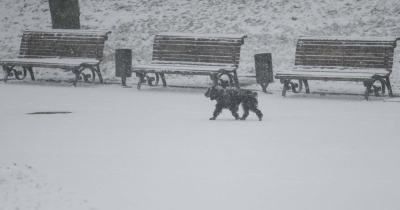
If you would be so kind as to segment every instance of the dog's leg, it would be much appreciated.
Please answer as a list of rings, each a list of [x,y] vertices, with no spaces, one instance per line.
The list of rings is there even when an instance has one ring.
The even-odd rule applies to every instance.
[[[243,116],[239,119],[242,120],[246,120],[246,118],[247,118],[249,114],[249,110],[250,108],[248,104],[244,102],[242,104],[243,112]]]
[[[238,106],[234,106],[230,107],[230,110],[232,114],[235,118],[235,120],[238,120],[240,118],[238,114]]]
[[[263,114],[262,113],[258,108],[258,104],[257,95],[255,95],[255,97],[250,98],[248,102],[249,107],[250,111],[254,112],[257,116],[259,119],[259,121],[262,121]]]
[[[251,107],[250,110],[256,114],[259,119],[259,121],[262,121],[263,114],[262,113],[256,106],[255,107]]]
[[[215,120],[220,113],[222,112],[223,106],[222,106],[217,103],[216,106],[215,111],[214,109],[213,117],[210,118],[210,120]]]

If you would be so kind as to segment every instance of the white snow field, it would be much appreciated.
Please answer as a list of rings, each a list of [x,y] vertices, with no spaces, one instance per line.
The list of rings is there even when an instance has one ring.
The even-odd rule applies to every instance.
[[[44,209],[49,210],[105,209],[170,210],[241,210],[245,209],[260,210],[323,210],[400,210],[400,107],[398,102],[386,102],[385,98],[371,97],[371,101],[364,101],[363,96],[335,95],[324,96],[313,94],[307,96],[290,94],[284,99],[277,91],[273,94],[265,94],[259,91],[259,105],[264,114],[264,120],[260,122],[253,113],[244,121],[235,121],[228,111],[224,111],[214,122],[210,120],[215,103],[204,97],[205,89],[151,88],[145,85],[140,92],[134,88],[123,88],[119,85],[86,85],[81,83],[75,88],[68,83],[54,83],[23,81],[11,81],[6,84],[0,81],[0,210]],[[27,114],[35,112],[58,112],[72,112],[68,114]]]

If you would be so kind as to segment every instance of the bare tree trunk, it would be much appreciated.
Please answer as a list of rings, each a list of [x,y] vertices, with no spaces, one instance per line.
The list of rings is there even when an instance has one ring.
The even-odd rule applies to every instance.
[[[80,17],[79,4],[79,0],[49,0],[50,11],[52,20],[52,28],[55,29],[80,29],[80,22],[79,15]]]

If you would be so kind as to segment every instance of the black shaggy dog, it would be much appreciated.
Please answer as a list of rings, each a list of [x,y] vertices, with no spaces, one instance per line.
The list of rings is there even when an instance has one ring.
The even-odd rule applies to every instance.
[[[223,109],[229,109],[232,113],[236,120],[241,119],[241,120],[245,120],[249,114],[249,110],[255,113],[258,117],[261,122],[263,116],[262,112],[258,108],[258,100],[257,98],[258,94],[249,90],[237,89],[224,89],[220,87],[210,87],[205,94],[205,97],[210,98],[210,100],[216,100],[217,102],[216,107],[213,113],[213,117],[210,118],[210,120],[215,120],[220,113],[221,113]],[[242,104],[243,112],[243,116],[240,118],[238,113],[238,108],[240,104]]]

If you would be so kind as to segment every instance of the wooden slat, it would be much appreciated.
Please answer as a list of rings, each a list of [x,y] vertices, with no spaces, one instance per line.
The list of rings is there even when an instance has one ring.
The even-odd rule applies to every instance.
[[[231,54],[231,55],[240,53],[240,48],[231,48],[227,47],[213,48],[203,47],[189,46],[177,48],[165,47],[154,49],[155,52],[161,52],[166,53],[170,52],[175,53],[175,52],[192,53],[204,53],[211,54],[218,53]]]
[[[354,57],[360,56],[363,57],[379,57],[383,58],[387,57],[389,58],[393,58],[394,54],[394,53],[373,52],[350,52],[344,51],[346,52],[340,51],[331,51],[330,53],[329,51],[329,56],[334,56],[341,57],[339,56]],[[315,51],[311,53],[309,52],[307,53],[303,51],[296,51],[295,55],[296,57],[311,56],[323,56],[327,53],[320,52],[322,51]]]
[[[204,47],[188,46],[184,46],[176,48],[177,47],[164,46],[160,47],[156,46],[153,48],[153,52],[161,54],[166,54],[170,53],[174,54],[174,53],[195,54],[221,54],[233,56],[237,54],[240,54],[240,48],[234,47],[236,48],[230,47],[224,47],[214,48]]]
[[[204,34],[198,34],[188,33],[164,32],[159,34],[156,36],[171,37],[182,37],[199,38],[216,39],[216,38],[233,39],[243,39],[247,37],[247,35],[243,34],[220,34],[222,33],[214,34],[208,34],[210,33]]]
[[[235,52],[240,51],[240,46],[234,46],[208,45],[166,45],[155,44],[153,45],[154,50],[178,50],[185,51],[193,49],[196,49],[202,51],[213,51],[224,50],[237,51]]]
[[[211,53],[209,52],[193,52],[187,53],[189,52],[173,51],[166,52],[160,51],[153,51],[153,57],[171,56],[175,56],[179,57],[184,56],[200,56],[198,57],[205,56],[221,57],[240,58],[240,53],[238,53],[220,52],[216,51]]]
[[[310,49],[306,49],[302,48],[304,49],[297,49],[296,52],[298,54],[320,55],[322,54],[331,55],[335,55],[339,54],[344,55],[363,54],[375,54],[373,53],[382,54],[393,54],[395,50],[391,49],[367,49],[369,48],[361,49],[350,49],[346,50],[344,49],[326,48]]]
[[[298,50],[295,55],[329,55],[336,56],[334,55],[353,56],[371,56],[375,55],[375,54],[379,56],[380,55],[389,56],[393,57],[394,51],[388,51],[382,50],[370,51],[350,50],[345,51],[329,49],[324,49],[326,50],[320,49],[322,50]]]
[[[59,43],[44,43],[40,44],[32,43],[26,44],[28,43],[23,43],[22,45],[21,43],[21,48],[42,48],[44,49],[49,48],[53,49],[59,47],[69,47],[73,48],[92,49],[100,49],[104,47],[104,44],[84,44],[86,43],[78,44]]]
[[[161,59],[152,59],[155,61],[167,61],[184,62],[189,62],[212,63],[218,63],[233,64],[238,65],[238,62],[226,61],[215,59],[189,59],[171,58],[167,59],[163,58]]]
[[[299,45],[298,47],[297,45],[297,50],[301,50],[305,51],[307,50],[311,51],[316,50],[323,50],[327,49],[331,50],[354,51],[377,51],[381,50],[388,51],[393,51],[393,47],[391,46],[386,46],[378,45],[368,46],[364,45],[358,46],[335,45],[324,45],[326,46],[318,45]]]
[[[354,68],[348,67],[342,68],[332,67],[328,67],[320,66],[322,67],[310,66],[297,66],[291,71],[296,74],[303,73],[311,73],[318,74],[322,72],[329,73],[338,73],[342,74],[344,73],[351,74],[355,74],[359,73],[364,74],[373,74],[386,75],[390,73],[390,71],[385,69],[379,68]]]
[[[25,45],[21,46],[20,50],[45,50],[43,51],[52,50],[71,50],[90,51],[97,51],[104,48],[104,46],[103,45],[99,46],[87,45],[46,45],[38,46],[34,45],[28,46]]]
[[[83,40],[48,40],[42,39],[44,40],[29,40],[27,41],[23,40],[21,41],[21,45],[44,45],[42,44],[49,45],[57,45],[61,44],[68,45],[83,45],[81,44],[90,45],[104,45],[104,41]]]
[[[298,60],[318,59],[335,59],[354,60],[358,60],[356,59],[363,60],[379,60],[392,61],[393,59],[393,55],[387,54],[389,55],[383,55],[385,54],[379,55],[353,54],[342,55],[338,54],[334,54],[328,55],[330,54],[326,54],[320,53],[322,54],[296,54],[295,59]]]
[[[392,62],[387,64],[381,63],[383,64],[371,63],[367,62],[363,63],[351,62],[344,62],[340,63],[338,62],[320,61],[305,61],[301,62],[296,62],[295,65],[304,65],[323,66],[339,66],[356,67],[375,68],[392,68],[393,63]]]
[[[97,58],[98,55],[102,55],[103,53],[99,48],[87,49],[78,48],[68,47],[58,47],[56,48],[24,48],[20,49],[20,54],[34,54],[36,53],[47,54],[50,56],[52,56],[54,52],[54,54],[58,54],[63,53],[61,54],[67,55],[72,54],[70,55],[77,54],[85,54],[94,56],[94,58]]]
[[[79,46],[67,46],[63,45],[65,46],[57,46],[51,47],[47,46],[40,48],[39,47],[37,48],[31,47],[33,48],[28,48],[24,47],[20,49],[21,51],[25,50],[30,51],[67,51],[65,52],[74,51],[92,52],[96,52],[100,49],[102,49],[102,47],[91,47],[86,48]]]
[[[372,71],[377,72],[386,72],[388,71],[380,68],[364,68],[346,67],[335,67],[317,66],[312,66],[298,65],[300,66],[296,66],[292,69],[295,71],[307,71],[318,72],[322,71],[333,72],[368,72]]]
[[[320,58],[322,59],[316,58],[311,58],[307,59],[297,59],[294,61],[299,62],[325,62],[323,61],[330,63],[368,63],[372,64],[375,63],[379,64],[388,63],[393,63],[392,59],[391,61],[387,60],[388,61],[381,59],[380,60],[369,58],[368,60],[367,58],[358,60],[354,59],[345,59],[337,58],[339,59],[333,58],[328,58],[330,59],[324,58],[326,59]]]
[[[164,61],[159,61],[153,60],[151,63],[152,67],[153,65],[168,66],[181,66],[179,65],[186,66],[214,66],[227,68],[228,67],[233,68],[237,68],[236,65],[228,64],[228,65],[225,63],[210,63],[202,62],[204,63],[194,62],[188,62]]]
[[[176,52],[164,52],[156,51],[158,52],[153,52],[153,57],[200,57],[198,58],[205,57],[212,57],[224,59],[235,60],[238,58],[240,58],[240,54],[232,54],[216,53],[206,53],[202,52],[198,53],[194,53]]]
[[[23,36],[26,37],[37,37],[42,38],[40,37],[52,38],[56,37],[65,38],[84,37],[101,38],[103,39],[107,36],[102,35],[88,34],[64,34],[46,33],[24,33]]]
[[[76,57],[93,58],[98,58],[96,57],[102,55],[102,53],[90,53],[78,52],[74,53],[72,52],[70,53],[63,51],[52,52],[52,56],[65,57]],[[21,52],[20,55],[34,55],[49,56],[50,52],[48,51],[30,51],[28,52]],[[95,55],[97,56],[94,56]]]
[[[154,40],[154,42],[214,42],[225,43],[229,43],[243,44],[243,39],[225,38],[212,38],[214,39],[207,38],[189,37],[170,37],[160,36],[156,36]]]
[[[310,61],[306,62],[295,62],[295,65],[305,65],[324,66],[339,66],[356,67],[375,68],[391,68],[393,67],[393,63],[387,63],[389,64],[384,63],[378,64],[380,63],[372,63],[364,62],[366,63],[349,62],[345,62],[341,63],[337,62],[317,61]]]
[[[84,59],[80,58],[78,59],[46,58],[16,58],[14,59],[5,59],[1,60],[2,65],[9,65],[28,66],[37,67],[58,68],[69,68],[78,67],[83,63],[87,63],[93,65],[95,65],[101,62],[95,59]]]
[[[394,47],[396,43],[392,42],[364,42],[358,41],[360,42],[355,41],[349,42],[351,41],[339,41],[335,42],[319,41],[300,41],[296,44],[303,46],[316,46],[314,45],[322,46],[339,45],[358,46],[389,46]]]
[[[21,45],[56,45],[60,44],[75,45],[85,44],[86,45],[103,45],[104,41],[83,40],[46,40],[42,39],[44,40],[26,40],[28,41],[23,40],[21,41]]]
[[[368,57],[362,56],[364,57],[358,56],[347,56],[349,57],[343,56],[297,56],[295,60],[295,62],[302,62],[321,61],[325,61],[341,63],[344,62],[354,62],[365,63],[363,62],[375,63],[379,64],[384,63],[393,63],[393,59],[389,59],[384,57]]]
[[[161,58],[153,58],[153,60],[162,61],[174,61],[191,62],[199,62],[214,63],[212,62],[218,63],[235,64],[239,63],[236,61],[228,60],[224,60],[212,58],[189,58],[171,57],[163,57]]]
[[[296,79],[319,80],[324,80],[347,81],[362,81],[369,80],[375,75],[386,76],[390,74],[390,71],[378,68],[332,68],[320,66],[319,68],[314,66],[297,66],[294,70],[290,71],[282,72],[276,72],[276,79]]]
[[[186,40],[178,40],[166,41],[156,40],[155,39],[154,44],[169,45],[197,45],[216,46],[240,46],[243,44],[236,42],[219,42],[210,40],[208,41],[204,41]]]
[[[103,34],[85,34],[73,33],[61,34],[49,32],[45,33],[28,33],[24,32],[23,35],[23,36],[30,37],[66,37],[64,38],[73,37],[92,37],[96,38],[96,37],[100,38],[104,38],[108,37]]]
[[[341,75],[336,76],[332,76],[320,75],[319,76],[313,75],[294,75],[291,74],[287,75],[276,75],[275,78],[278,79],[282,79],[301,80],[322,80],[329,81],[327,80],[336,81],[350,81],[361,82],[367,80],[368,80],[372,77],[370,76],[361,77],[360,75],[353,77],[349,77],[344,75],[340,76]]]
[[[48,34],[61,34],[65,35],[72,34],[82,34],[95,35],[99,35],[106,36],[111,33],[110,31],[100,30],[90,30],[72,29],[51,29],[49,30],[26,30],[25,29],[24,34],[41,34],[39,33]]]
[[[306,73],[302,74],[276,74],[276,78],[279,79],[283,78],[286,79],[296,79],[317,80],[324,80],[345,81],[362,81],[369,80],[375,75],[373,74],[334,74],[323,72],[322,73],[316,74],[310,74]]]
[[[303,36],[299,37],[298,41],[342,41],[357,42],[361,41],[362,42],[395,42],[400,38],[396,37],[354,37],[334,36],[316,36],[312,37]]]
[[[62,46],[64,47],[48,48],[21,48],[20,51],[35,52],[35,51],[50,52],[75,52],[92,53],[98,53],[97,49],[100,49],[98,48],[83,49],[79,47],[72,47]]]
[[[50,34],[44,35],[36,34],[38,35],[25,35],[25,33],[22,37],[22,40],[44,40],[42,39],[49,40],[95,40],[102,41],[106,40],[106,37],[102,36],[92,36],[88,35],[82,36],[72,34],[70,35],[59,36]]]

